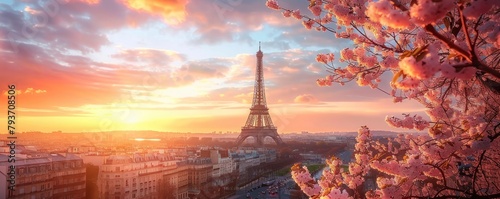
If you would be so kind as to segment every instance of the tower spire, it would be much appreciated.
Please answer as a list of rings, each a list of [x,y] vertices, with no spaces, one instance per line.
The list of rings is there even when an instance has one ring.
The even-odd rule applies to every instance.
[[[241,144],[247,137],[254,137],[256,141],[256,144],[262,146],[264,143],[264,138],[270,137],[279,145],[284,144],[280,137],[275,126],[273,124],[266,101],[263,71],[263,53],[261,50],[261,43],[259,40],[259,50],[256,54],[257,61],[256,65],[256,69],[255,76],[256,74],[255,83],[252,104],[250,108],[250,113],[245,124],[242,128],[241,133],[237,139],[237,145]]]

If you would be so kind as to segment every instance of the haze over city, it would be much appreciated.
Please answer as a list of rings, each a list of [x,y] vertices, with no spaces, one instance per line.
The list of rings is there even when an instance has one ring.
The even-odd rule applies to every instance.
[[[45,11],[43,4],[36,1],[4,1],[1,7],[2,19],[0,29],[1,62],[0,85],[15,84],[17,92],[17,128],[18,132],[31,131],[93,132],[120,130],[148,130],[178,132],[240,131],[246,119],[251,104],[255,77],[255,53],[258,49],[258,42],[262,42],[264,74],[267,101],[271,115],[279,133],[299,132],[304,131],[317,132],[355,131],[362,125],[368,125],[371,129],[401,131],[385,124],[384,119],[387,114],[399,115],[403,113],[422,114],[424,109],[414,102],[392,103],[393,98],[381,91],[357,87],[355,83],[344,86],[318,87],[315,80],[328,74],[323,66],[315,61],[316,53],[337,52],[350,44],[344,40],[337,40],[331,35],[305,30],[302,25],[291,19],[285,19],[265,7],[265,1],[158,1],[154,4],[143,4],[138,1],[81,1],[61,1],[52,12]],[[307,6],[307,2],[285,1],[282,6],[295,8]],[[390,92],[389,85],[379,85],[382,90]],[[1,107],[5,106],[7,99],[1,98]],[[0,92],[7,96],[6,85]],[[31,31],[28,36],[22,32]],[[13,44],[10,40],[22,42]]]

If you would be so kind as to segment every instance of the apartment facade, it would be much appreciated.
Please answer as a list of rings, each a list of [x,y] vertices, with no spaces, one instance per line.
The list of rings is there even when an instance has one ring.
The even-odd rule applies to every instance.
[[[162,198],[158,191],[162,183],[163,175],[163,167],[158,157],[150,154],[135,154],[133,155],[113,155],[108,157],[103,165],[99,166],[98,183],[98,190],[100,198],[113,199],[133,199],[148,198],[153,199]]]
[[[25,154],[16,154],[15,171],[15,192],[8,192],[8,187],[1,184],[0,199],[30,199],[34,198],[39,199],[49,198],[58,199],[84,199],[86,192],[86,171],[82,160],[73,154],[39,154],[32,156]],[[6,154],[0,154],[0,173],[6,174],[11,164],[7,161],[8,159]],[[8,175],[0,175],[0,181],[5,183]]]

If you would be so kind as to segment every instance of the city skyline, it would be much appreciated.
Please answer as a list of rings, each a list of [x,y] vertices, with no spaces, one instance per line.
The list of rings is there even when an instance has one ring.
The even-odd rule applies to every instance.
[[[280,133],[307,131],[313,132],[356,131],[361,125],[368,125],[371,129],[401,131],[385,124],[384,119],[387,114],[399,115],[403,113],[422,114],[424,109],[415,102],[393,104],[391,97],[382,92],[368,88],[359,88],[354,81],[343,86],[318,87],[315,82],[328,74],[322,64],[315,63],[316,53],[333,52],[338,59],[338,51],[350,44],[345,41],[334,39],[332,34],[304,30],[301,23],[293,19],[283,20],[281,15],[266,8],[264,1],[177,1],[169,3],[145,4],[140,1],[53,1],[42,5],[36,1],[19,2],[9,1],[0,7],[0,15],[8,19],[0,22],[0,61],[4,71],[0,75],[3,96],[7,95],[7,85],[15,83],[17,90],[17,131],[70,132],[128,130],[147,130],[185,132],[239,131],[245,122],[252,100],[258,42],[262,41],[264,73],[267,100],[271,116]],[[284,2],[288,8],[299,7],[308,2],[297,3]],[[389,85],[380,85],[385,91],[390,92]],[[6,99],[2,98],[1,108],[7,104]]]

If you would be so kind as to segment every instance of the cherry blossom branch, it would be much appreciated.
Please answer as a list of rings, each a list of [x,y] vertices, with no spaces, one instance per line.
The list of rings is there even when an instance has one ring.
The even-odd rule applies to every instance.
[[[496,131],[495,133],[495,135],[489,136],[487,137],[491,140],[489,141],[492,142],[497,138],[500,137],[500,131],[497,131],[497,127],[498,128],[500,127],[500,123],[499,123],[495,126],[494,130]]]
[[[472,55],[471,55],[460,47],[450,41],[445,37],[436,31],[434,27],[429,24],[425,26],[425,29],[448,46],[450,48],[456,51],[463,57],[469,61],[472,65],[476,66],[476,68],[490,74],[499,79],[500,79],[500,72],[485,65],[480,62],[477,58],[473,59],[472,60]]]
[[[403,197],[406,199],[411,199],[415,198],[420,199],[441,199],[458,198],[464,198],[463,196],[449,195],[446,195],[437,197],[419,196],[413,196]],[[470,195],[470,198],[481,199],[497,199],[499,196],[500,198],[500,194],[495,194],[484,196],[479,195],[467,194]],[[454,190],[457,191],[462,191],[460,190]]]
[[[443,181],[444,186],[447,187],[447,184],[445,175],[443,170],[439,167],[433,164],[427,163],[423,165],[426,165],[431,166],[435,168],[441,173]],[[440,193],[439,192],[435,195],[436,196],[438,196],[436,195]]]
[[[358,29],[358,27],[352,22],[349,24],[359,33],[365,38],[372,44],[376,46],[378,46],[387,50],[392,51],[398,53],[403,53],[403,51],[401,50],[390,48],[382,44],[379,44],[370,39],[368,36]]]
[[[457,196],[446,196],[434,197],[430,198],[432,197],[422,196],[407,196],[409,197],[404,197],[404,199],[443,199],[456,198],[460,199],[458,198],[462,198],[463,197]]]
[[[482,164],[480,165],[481,171],[481,172],[483,175],[483,177],[487,184],[487,190],[489,190],[490,184],[489,180],[484,176],[487,176],[485,173],[484,167],[483,169],[484,164]]]
[[[498,79],[500,79],[500,72],[483,64],[476,59],[476,61],[477,63],[476,68],[492,75]]]
[[[473,175],[472,188],[473,194],[476,194],[477,193],[475,188],[476,184],[477,173],[484,157],[484,155],[486,152],[486,150],[483,150],[483,152],[481,154],[478,165],[477,166]]]
[[[450,48],[456,51],[463,57],[469,61],[472,62],[472,61],[468,52],[464,50],[460,47],[453,43],[444,36],[442,35],[438,32],[436,30],[432,25],[429,24],[425,26],[424,29],[430,33],[435,37],[440,40],[444,43]]]
[[[463,14],[463,6],[460,6],[458,10],[460,17],[461,22],[462,24],[462,28],[465,35],[467,45],[468,45],[471,55],[473,58],[476,57],[474,50],[474,47],[470,38],[469,31],[468,33],[465,17]]]
[[[404,97],[418,100],[426,109],[430,120],[412,118],[406,115],[404,119],[385,119],[389,125],[401,128],[428,128],[428,136],[398,136],[393,145],[384,145],[358,140],[356,147],[361,147],[355,153],[358,162],[350,164],[352,171],[349,175],[336,176],[335,180],[320,182],[322,189],[312,195],[332,197],[330,190],[339,190],[341,184],[349,186],[355,197],[363,197],[362,173],[370,169],[377,169],[393,177],[382,176],[378,190],[371,193],[373,197],[426,198],[493,198],[500,194],[499,181],[493,176],[486,176],[498,169],[497,139],[500,135],[498,120],[500,102],[496,86],[500,81],[500,51],[498,47],[500,41],[492,41],[491,27],[497,27],[499,22],[491,20],[498,16],[499,9],[479,9],[485,2],[472,1],[465,4],[449,1],[404,1],[400,0],[356,1],[341,0],[335,2],[323,0],[310,0],[308,8],[315,16],[308,17],[300,14],[299,10],[293,11],[279,8],[275,0],[267,0],[268,7],[282,11],[283,16],[301,19],[305,28],[336,33],[336,37],[353,41],[355,49],[346,48],[340,51],[341,61],[349,66],[336,66],[320,57],[319,62],[326,62],[326,70],[332,74],[316,82],[321,86],[330,86],[333,82],[341,84],[345,82],[356,80],[359,86],[371,86],[400,100]],[[394,70],[392,83],[397,84],[390,93],[385,92],[377,86],[380,76]],[[477,157],[473,160],[465,160],[467,164],[474,165],[458,174],[453,164],[469,156]],[[378,154],[367,158],[364,149],[375,150]],[[310,193],[312,187],[302,180],[305,190]],[[391,160],[376,160],[385,156],[395,157]],[[366,159],[371,161],[367,164],[362,164]],[[424,184],[411,184],[418,181]],[[429,123],[435,126],[429,129]],[[342,29],[336,30],[335,25]]]
[[[479,38],[479,34],[478,29],[477,29],[479,25],[481,20],[482,20],[483,16],[482,14],[476,22],[473,29],[475,33],[475,37],[473,42],[473,46],[475,46],[477,43],[477,39]]]
[[[393,4],[395,6],[401,10],[402,11],[407,11],[408,9],[398,1],[394,0],[391,0],[391,1]]]

